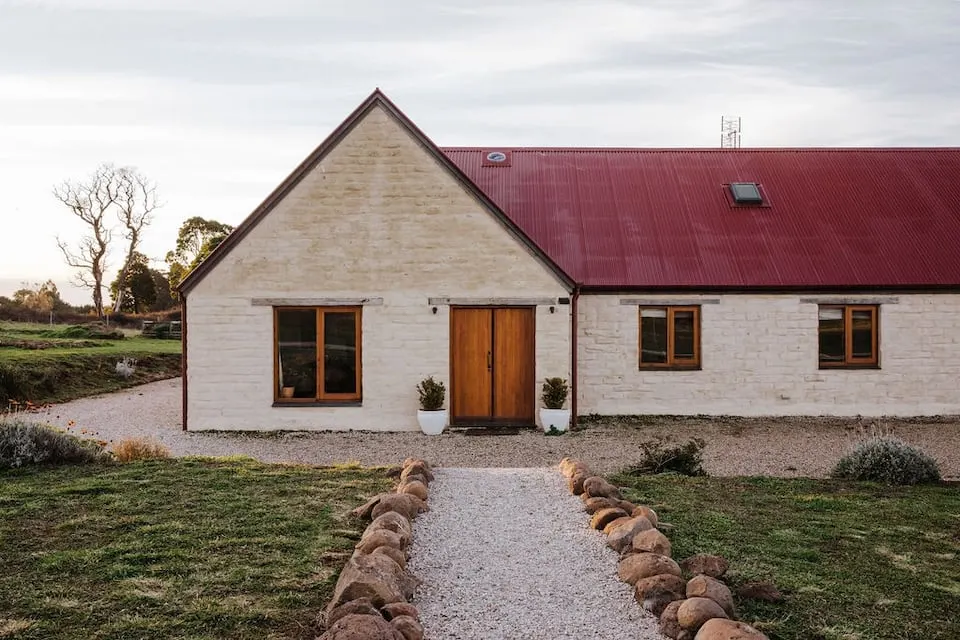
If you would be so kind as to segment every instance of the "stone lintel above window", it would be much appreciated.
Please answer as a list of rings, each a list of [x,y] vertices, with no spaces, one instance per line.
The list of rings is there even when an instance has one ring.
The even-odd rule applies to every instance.
[[[383,306],[383,297],[353,298],[318,298],[296,297],[277,297],[275,298],[252,298],[250,303],[254,306],[309,307],[338,307],[361,306]]]

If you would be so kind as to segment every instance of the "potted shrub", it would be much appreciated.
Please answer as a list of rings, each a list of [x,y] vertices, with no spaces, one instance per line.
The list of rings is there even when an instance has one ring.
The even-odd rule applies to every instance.
[[[546,378],[543,384],[541,397],[544,407],[540,409],[540,417],[542,426],[545,432],[562,432],[567,430],[570,419],[570,410],[562,408],[568,396],[569,388],[566,380],[558,377]]]
[[[417,415],[419,425],[423,433],[429,435],[440,435],[445,428],[447,419],[447,412],[443,407],[445,396],[445,387],[443,383],[436,380],[431,376],[421,381],[417,386],[420,408]]]

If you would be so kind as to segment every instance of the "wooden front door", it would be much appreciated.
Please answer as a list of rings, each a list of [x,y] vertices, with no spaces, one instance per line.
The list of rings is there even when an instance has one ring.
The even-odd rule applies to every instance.
[[[494,308],[454,307],[451,311],[451,424],[461,426],[498,424],[507,425],[533,425],[535,413],[535,309],[526,307]]]

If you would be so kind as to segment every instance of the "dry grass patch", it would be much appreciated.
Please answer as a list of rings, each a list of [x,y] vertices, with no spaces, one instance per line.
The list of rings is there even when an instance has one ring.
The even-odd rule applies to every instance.
[[[24,631],[30,627],[33,623],[31,620],[24,620],[0,618],[0,638],[6,638],[13,637],[16,633]]]
[[[112,452],[118,461],[124,463],[145,460],[164,459],[170,457],[169,449],[160,443],[154,440],[146,438],[132,438],[121,440],[112,447]]]

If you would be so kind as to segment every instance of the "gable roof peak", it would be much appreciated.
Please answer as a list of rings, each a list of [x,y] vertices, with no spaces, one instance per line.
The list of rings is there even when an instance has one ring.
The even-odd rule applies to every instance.
[[[574,283],[570,276],[553,260],[431,140],[386,95],[378,86],[375,90],[343,120],[312,153],[305,158],[284,181],[279,184],[255,210],[251,213],[195,268],[178,285],[177,289],[183,296],[191,289],[231,251],[233,247],[237,244],[314,169],[331,150],[337,146],[374,107],[380,106],[426,150],[436,160],[505,227],[508,232],[529,249],[554,276],[567,288],[572,288]]]

